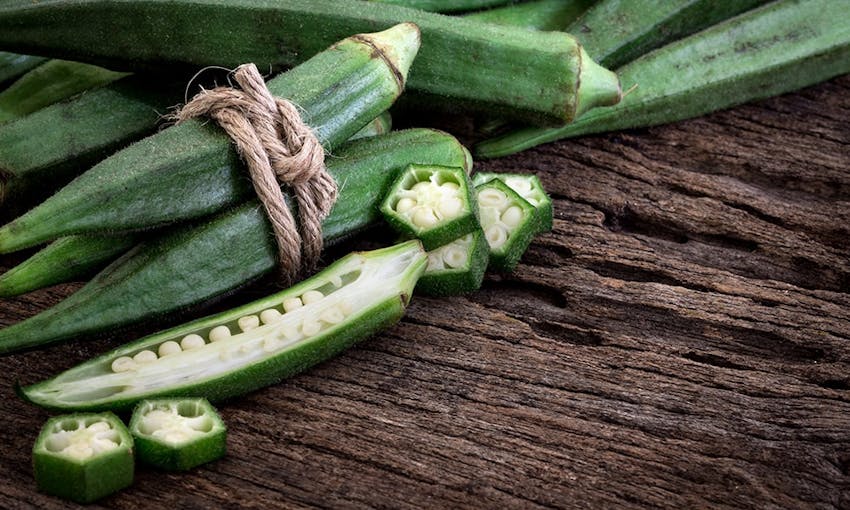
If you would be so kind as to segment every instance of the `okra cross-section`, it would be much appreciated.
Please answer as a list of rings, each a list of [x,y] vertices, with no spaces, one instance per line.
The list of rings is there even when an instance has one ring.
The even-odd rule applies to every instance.
[[[33,464],[36,483],[39,490],[48,494],[81,503],[89,503],[132,484],[134,474],[133,440],[123,423],[112,413],[97,414],[75,414],[54,417],[45,424],[33,448]]]
[[[204,397],[212,401],[239,395],[279,381],[330,357],[400,319],[414,287],[426,264],[427,257],[420,243],[414,240],[383,249],[349,254],[312,277],[286,290],[238,308],[202,319],[132,342],[65,372],[50,380],[21,389],[22,395],[34,403],[52,409],[126,409],[142,399],[175,396]]]
[[[507,185],[499,179],[494,179],[476,187],[480,221],[487,241],[490,247],[490,267],[502,271],[512,271],[531,242],[538,227],[535,208]]]
[[[547,194],[539,178],[532,174],[515,174],[501,173],[479,172],[472,179],[473,184],[477,186],[493,179],[499,179],[507,185],[535,208],[538,222],[537,233],[547,232],[553,229],[553,207],[551,199]]]
[[[135,440],[136,454],[139,460],[161,469],[173,471],[184,471],[219,458],[225,454],[226,446],[226,429],[219,415],[206,399],[199,398],[143,400],[135,409],[130,424],[130,431]]]
[[[489,261],[489,246],[484,237],[483,231],[479,228],[472,233],[455,240],[428,253],[428,264],[425,271],[416,287],[416,291],[427,295],[438,296],[449,296],[472,292],[480,288]]]
[[[410,165],[399,177],[392,187],[381,207],[382,213],[391,226],[401,233],[420,239],[426,250],[432,250],[473,231],[478,225],[471,183],[465,171],[459,168],[417,165]]]

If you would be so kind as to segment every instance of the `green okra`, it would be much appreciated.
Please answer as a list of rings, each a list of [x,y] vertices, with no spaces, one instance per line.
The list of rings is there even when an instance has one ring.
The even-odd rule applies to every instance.
[[[104,63],[115,66],[176,64],[233,66],[252,61],[261,69],[287,67],[297,64],[339,39],[355,33],[382,29],[401,22],[414,22],[422,29],[423,45],[408,83],[432,109],[469,110],[546,125],[567,123],[593,107],[615,104],[621,96],[616,76],[593,62],[571,35],[552,32],[535,32],[513,27],[505,27],[390,5],[352,0],[119,0],[105,3],[97,0],[33,3],[29,0],[7,0],[0,10],[0,46]],[[59,19],[75,19],[73,24],[54,22]]]
[[[21,396],[36,404],[51,409],[125,409],[142,399],[181,396],[201,397],[216,401],[236,396],[276,383],[336,354],[399,320],[403,314],[417,280],[425,268],[427,257],[419,242],[414,240],[379,250],[349,254],[308,279],[286,290],[226,312],[197,320],[127,344],[60,374],[52,379],[20,389]]]
[[[87,90],[104,85],[127,75],[88,64],[58,60],[49,60],[21,77],[0,93],[0,124],[19,118]]]
[[[539,178],[532,174],[522,174],[479,172],[472,177],[472,184],[477,186],[493,179],[499,179],[507,185],[535,208],[538,226],[535,233],[541,233],[551,231],[553,227],[553,207],[551,199],[547,194]]]
[[[12,251],[71,234],[137,230],[208,215],[240,203],[255,194],[233,145],[223,130],[204,119],[187,121],[159,132],[112,155],[81,175],[46,201],[0,229],[0,252]],[[301,108],[303,118],[330,152],[390,106],[403,90],[405,77],[419,47],[419,31],[415,25],[404,23],[380,33],[357,35],[344,40],[267,83],[272,94],[290,99]]]
[[[428,253],[428,264],[416,287],[416,292],[432,296],[447,296],[460,295],[478,290],[481,286],[486,269],[488,265],[490,248],[480,227],[473,232],[455,240]]]
[[[388,112],[384,112],[377,117],[363,128],[352,136],[348,141],[360,138],[374,136],[387,133],[391,131],[392,123],[391,114]]]
[[[426,11],[433,12],[444,12],[442,13],[467,11],[495,7],[511,3],[517,0],[416,0],[369,0],[375,2],[394,5]]]
[[[0,353],[36,347],[48,343],[103,331],[108,331],[202,303],[234,290],[271,272],[277,265],[277,250],[270,226],[258,202],[252,199],[241,206],[218,215],[199,225],[177,227],[161,237],[143,242],[95,276],[87,285],[58,304],[26,320],[0,330]],[[331,245],[373,225],[380,219],[379,206],[391,184],[402,170],[414,163],[461,167],[470,172],[472,163],[468,151],[452,136],[429,129],[412,129],[356,140],[338,149],[328,161],[328,170],[340,186],[340,195],[331,213],[322,223],[325,245]]]
[[[99,270],[109,262],[116,259],[137,243],[135,235],[115,235],[85,236],[71,236],[54,241],[24,261],[0,275],[0,297],[8,297],[22,294],[53,285],[87,277]]]
[[[184,84],[171,83],[159,84],[144,76],[131,76],[63,102],[52,105],[24,117],[0,126],[0,216],[13,217],[52,194],[86,169],[131,142],[153,133],[162,115],[183,96]]]
[[[623,67],[620,72],[624,85],[639,85],[618,106],[593,112],[571,125],[553,129],[524,128],[480,143],[474,149],[478,157],[487,158],[509,155],[551,141],[602,132],[663,124],[698,116],[746,102],[796,90],[850,71],[850,26],[844,21],[845,13],[839,2],[824,0],[797,1],[781,0],[751,11],[657,50]]]
[[[597,0],[533,0],[464,15],[467,18],[482,22],[508,26],[513,26],[546,31],[563,30],[586,11]]]
[[[14,80],[40,65],[48,60],[47,58],[6,52],[0,52],[0,87],[5,87],[10,81]]]
[[[416,164],[409,167],[398,177],[381,206],[381,211],[388,223],[400,233],[420,239],[426,250],[431,250],[443,245],[478,228],[475,203],[472,193],[472,186],[467,173],[464,168],[456,168]]]
[[[476,187],[480,221],[487,242],[490,248],[489,267],[499,271],[511,272],[527,249],[539,227],[535,208],[507,185],[499,179],[493,179]]]
[[[134,475],[133,440],[125,426],[114,414],[108,412],[99,414],[74,414],[53,417],[45,424],[33,448],[33,464],[35,480],[39,491],[79,503],[90,503],[130,485]]]
[[[226,428],[217,412],[206,399],[199,398],[142,400],[134,409],[129,428],[134,440],[136,456],[143,463],[168,471],[185,471],[220,458],[226,453]],[[180,349],[180,345],[175,343],[176,348]],[[181,352],[176,350],[172,355]]]

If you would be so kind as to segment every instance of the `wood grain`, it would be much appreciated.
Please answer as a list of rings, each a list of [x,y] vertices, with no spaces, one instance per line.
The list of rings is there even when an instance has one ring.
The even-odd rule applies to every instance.
[[[416,298],[402,323],[340,356],[282,384],[219,406],[230,431],[228,457],[184,475],[161,474],[141,467],[133,487],[103,501],[93,508],[428,508],[432,507],[529,508],[850,508],[850,128],[850,75],[799,92],[674,125],[554,143],[506,159],[477,163],[481,171],[536,171],[555,200],[555,230],[538,238],[513,275],[488,277],[479,293],[451,299]],[[14,397],[13,383],[33,383],[106,349],[116,341],[101,339],[0,358],[0,508],[66,508],[66,503],[36,493],[29,464],[31,445],[47,414]],[[56,302],[76,287],[67,285],[0,302],[0,324],[10,324]],[[223,306],[255,297],[256,289],[232,298]],[[4,257],[0,264],[7,268],[17,257]]]

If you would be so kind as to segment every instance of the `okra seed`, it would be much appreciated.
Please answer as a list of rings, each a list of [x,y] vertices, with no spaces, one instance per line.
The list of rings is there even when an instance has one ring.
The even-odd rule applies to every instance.
[[[441,202],[438,206],[438,211],[442,214],[444,218],[453,218],[458,216],[461,212],[463,208],[463,201],[458,197],[449,197]]]
[[[203,338],[199,335],[195,334],[188,334],[181,340],[180,344],[183,350],[191,350],[199,348],[204,346],[205,342]]]
[[[420,207],[413,213],[412,222],[417,226],[423,228],[429,228],[434,226],[438,223],[438,219],[431,208]]]
[[[319,301],[324,298],[324,294],[322,292],[315,290],[311,290],[306,292],[302,295],[302,300],[305,305],[308,305]]]
[[[285,312],[289,312],[303,306],[303,303],[300,297],[291,297],[293,298],[288,298],[283,301],[282,305]]]
[[[276,309],[271,308],[264,310],[260,313],[260,320],[265,324],[270,324],[278,322],[284,316]]]
[[[396,207],[397,213],[403,214],[411,210],[417,203],[416,201],[410,198],[403,198],[398,201]]]
[[[89,446],[85,443],[76,443],[71,445],[62,452],[75,459],[82,460],[90,458],[94,454],[94,450]]]
[[[291,326],[285,326],[277,337],[282,340],[285,339],[291,341],[298,339],[299,335],[295,328]]]
[[[466,250],[459,246],[451,245],[443,252],[443,259],[446,265],[454,269],[460,268],[465,265],[467,258]]]
[[[507,230],[503,226],[496,224],[497,225],[492,225],[486,229],[485,236],[489,244],[492,249],[498,249],[506,243],[508,235]]]
[[[421,181],[412,186],[411,190],[417,193],[427,193],[433,185],[428,181]]]
[[[239,318],[237,322],[240,329],[244,332],[246,332],[256,328],[260,325],[260,318],[256,315],[250,315]]]
[[[504,179],[504,182],[518,194],[524,197],[526,195],[532,191],[532,184],[529,179],[525,178],[511,178],[509,177]]]
[[[87,427],[87,430],[91,432],[100,432],[109,431],[111,428],[108,423],[101,421],[93,423]]]
[[[209,338],[211,342],[216,342],[230,338],[232,336],[230,331],[228,327],[224,325],[220,325],[212,329],[209,334]]]
[[[268,353],[273,352],[280,347],[281,343],[278,339],[274,338],[266,338],[263,343],[263,350]]]
[[[320,325],[317,321],[309,320],[302,323],[302,332],[306,337],[312,336],[318,333],[321,329]]]
[[[44,447],[49,451],[58,452],[62,451],[70,445],[70,439],[69,434],[65,433],[57,433],[59,434],[54,434],[48,437]]]
[[[514,205],[509,207],[502,213],[501,218],[502,222],[509,227],[516,227],[521,222],[523,215],[522,209],[518,206]]]
[[[181,346],[175,341],[167,341],[159,346],[158,351],[159,356],[162,357],[180,353],[182,350]]]
[[[444,265],[443,260],[439,253],[432,252],[428,254],[428,263],[427,270],[430,271],[436,270],[440,270],[444,269]]]
[[[158,358],[157,354],[150,350],[144,350],[139,352],[133,356],[133,360],[137,363],[142,364],[151,363],[157,360]]]
[[[136,366],[136,362],[131,358],[127,356],[122,356],[117,358],[112,362],[111,367],[112,371],[117,373],[120,372],[125,372],[134,369]]]
[[[478,194],[478,201],[481,206],[490,207],[496,207],[500,209],[506,205],[507,205],[508,199],[505,193],[500,190],[492,188],[483,188]]]
[[[344,301],[339,304],[341,312],[347,316],[351,314],[352,312],[352,308],[351,304],[346,301]]]
[[[455,191],[459,190],[459,185],[456,183],[449,181],[447,181],[440,185],[440,189],[441,188],[445,191]]]
[[[335,307],[331,307],[323,312],[320,316],[320,319],[325,322],[331,324],[337,324],[345,320],[345,316],[339,308]]]

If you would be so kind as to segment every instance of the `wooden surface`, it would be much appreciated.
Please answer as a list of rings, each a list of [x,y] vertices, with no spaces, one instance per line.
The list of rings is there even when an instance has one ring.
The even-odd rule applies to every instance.
[[[670,126],[551,144],[511,158],[478,164],[479,170],[537,171],[555,200],[555,231],[537,239],[514,275],[489,277],[478,294],[450,299],[415,299],[406,318],[396,327],[290,381],[219,406],[230,432],[227,458],[186,474],[172,475],[141,469],[132,488],[99,503],[110,508],[316,507],[669,508],[850,508],[850,87],[848,76],[797,93]],[[0,359],[0,508],[60,508],[66,504],[35,492],[30,465],[30,447],[48,414],[14,397],[13,382],[36,382],[106,349],[112,342],[96,339]],[[66,286],[0,302],[0,323],[9,324],[55,302],[74,287]],[[19,260],[6,256],[0,266]]]

